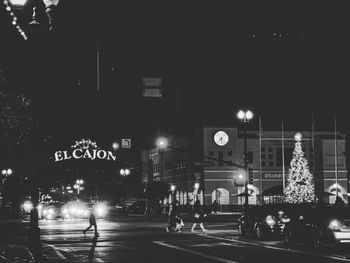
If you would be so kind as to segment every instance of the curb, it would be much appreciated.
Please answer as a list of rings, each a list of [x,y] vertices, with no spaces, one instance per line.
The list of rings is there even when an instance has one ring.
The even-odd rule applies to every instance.
[[[66,257],[62,255],[62,254],[57,248],[52,245],[46,244],[42,244],[42,248],[41,252],[44,262],[51,263],[65,263],[69,262]]]

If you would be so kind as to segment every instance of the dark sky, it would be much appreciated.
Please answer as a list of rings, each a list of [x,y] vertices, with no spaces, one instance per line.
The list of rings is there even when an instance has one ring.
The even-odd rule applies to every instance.
[[[346,131],[349,108],[349,98],[346,93],[349,86],[349,22],[345,7],[327,4],[290,2],[252,2],[248,5],[231,4],[234,1],[185,1],[181,2],[153,1],[142,3],[131,1],[61,1],[59,7],[56,40],[39,47],[39,51],[34,51],[27,41],[21,41],[7,18],[8,14],[1,9],[1,49],[12,85],[22,90],[35,100],[37,113],[43,125],[51,132],[74,137],[84,133],[101,136],[136,136],[141,142],[156,134],[158,125],[162,133],[170,129],[183,132],[201,125],[236,125],[235,113],[241,107],[251,108],[257,116],[261,115],[265,129],[279,128],[281,119],[285,120],[286,129],[301,130],[310,128],[311,115],[316,116],[316,128],[331,130],[333,116],[337,115],[339,127]],[[164,84],[164,98],[158,100],[142,98],[142,77],[162,77]],[[101,52],[101,91],[96,93],[96,46],[98,42]],[[27,7],[17,13],[24,28],[30,20],[32,1]],[[40,81],[33,85],[35,81],[33,76],[40,76]]]

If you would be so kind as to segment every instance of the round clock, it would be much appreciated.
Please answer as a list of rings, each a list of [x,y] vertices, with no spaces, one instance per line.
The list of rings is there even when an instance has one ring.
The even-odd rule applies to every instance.
[[[229,139],[229,138],[226,132],[222,131],[218,131],[214,136],[214,140],[217,145],[222,146],[223,146],[228,143]]]

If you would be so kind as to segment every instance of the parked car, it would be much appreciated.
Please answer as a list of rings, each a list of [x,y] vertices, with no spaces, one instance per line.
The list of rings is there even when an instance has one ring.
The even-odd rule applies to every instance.
[[[318,248],[326,243],[350,243],[350,213],[349,208],[341,208],[332,206],[334,207],[313,207],[299,211],[296,217],[292,218],[290,222],[286,224],[283,235],[285,244],[289,246],[299,243],[310,246],[314,248]]]
[[[128,206],[126,210],[128,214],[144,214],[146,206],[146,203],[143,201],[137,201],[133,203],[129,206]]]
[[[263,239],[267,237],[274,237],[282,240],[284,226],[290,220],[290,216],[293,212],[293,209],[291,207],[280,205],[265,205],[263,206],[258,206],[251,208],[240,217],[238,221],[238,231],[240,236],[249,234],[254,236],[259,239]]]

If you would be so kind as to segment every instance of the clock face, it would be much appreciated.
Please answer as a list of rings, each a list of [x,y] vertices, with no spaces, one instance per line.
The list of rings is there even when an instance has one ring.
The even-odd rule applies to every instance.
[[[215,143],[219,145],[219,146],[223,146],[228,143],[229,139],[229,138],[226,132],[222,131],[218,131],[214,136],[214,139]]]

